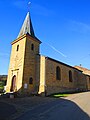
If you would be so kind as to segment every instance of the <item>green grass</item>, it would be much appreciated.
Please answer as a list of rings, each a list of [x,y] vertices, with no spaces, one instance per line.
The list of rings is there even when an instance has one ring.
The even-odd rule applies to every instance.
[[[4,89],[4,86],[0,86],[0,89]]]
[[[66,93],[68,94],[60,93],[56,93],[58,94],[53,94],[49,96],[52,97],[57,98],[62,97],[66,97],[70,95],[71,94]]]

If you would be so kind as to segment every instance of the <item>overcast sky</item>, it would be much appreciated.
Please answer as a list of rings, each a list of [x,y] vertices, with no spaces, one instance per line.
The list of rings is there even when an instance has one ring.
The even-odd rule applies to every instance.
[[[31,3],[30,8],[31,17],[36,37],[38,37],[42,42],[41,46],[40,53],[46,56],[48,56],[55,59],[70,65],[73,66],[82,64],[82,66],[87,68],[90,69],[90,0],[39,0],[30,0]],[[28,4],[29,0],[0,0],[0,74],[6,74],[8,73],[9,61],[10,59],[11,45],[10,43],[17,38],[20,29],[23,22],[28,11]]]

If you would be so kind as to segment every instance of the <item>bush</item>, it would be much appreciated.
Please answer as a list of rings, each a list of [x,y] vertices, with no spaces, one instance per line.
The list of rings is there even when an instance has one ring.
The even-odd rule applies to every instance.
[[[0,93],[2,93],[4,89],[4,81],[0,81]]]

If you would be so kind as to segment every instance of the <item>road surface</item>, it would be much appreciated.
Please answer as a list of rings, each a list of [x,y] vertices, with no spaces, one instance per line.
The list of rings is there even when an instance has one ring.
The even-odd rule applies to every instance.
[[[72,95],[66,98],[61,98],[53,100],[55,101],[47,102],[46,103],[36,106],[34,106],[34,107],[30,109],[26,112],[19,116],[17,116],[19,117],[13,120],[90,120],[90,92],[84,92],[86,93],[81,93]]]

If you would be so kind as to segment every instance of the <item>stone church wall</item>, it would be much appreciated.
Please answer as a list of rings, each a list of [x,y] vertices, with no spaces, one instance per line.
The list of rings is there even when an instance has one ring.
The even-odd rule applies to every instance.
[[[86,70],[85,68],[83,74],[80,67],[80,69],[78,69],[58,61],[51,58],[40,55],[39,52],[41,42],[36,36],[35,38],[34,32],[30,18],[30,16],[29,12],[28,12],[25,20],[21,28],[20,33],[17,39],[12,42],[12,49],[11,53],[10,62],[8,73],[7,87],[6,90],[8,92],[18,92],[24,94],[28,94],[37,93],[41,94],[43,93],[48,95],[51,94],[61,92],[66,92],[83,91],[90,90],[90,77],[84,74],[90,73],[90,70]],[[59,71],[57,76],[57,70]],[[30,27],[29,25],[30,23]]]
[[[55,93],[64,92],[74,92],[78,90],[86,90],[86,78],[82,73],[82,72],[70,66],[57,61],[50,58],[46,58],[46,72],[45,74],[46,78],[45,76],[46,89],[47,95]],[[59,66],[60,68],[61,75],[61,79],[59,80],[56,79],[56,67]],[[69,71],[73,72],[72,73],[72,82],[69,81]]]
[[[15,40],[15,41],[12,42],[12,49],[11,53],[10,62],[8,73],[7,85],[6,90],[8,92],[10,92],[11,85],[12,83],[12,79],[15,74],[16,78],[16,86],[15,84],[16,87],[14,91],[19,91],[20,90],[21,91],[22,86],[23,72],[24,58],[25,48],[25,44],[26,40],[25,36],[24,36],[20,37],[20,38]],[[19,45],[18,52],[17,50],[17,46]]]
[[[26,45],[25,49],[24,64],[23,71],[24,69],[23,78],[23,92],[26,94],[31,94],[37,92],[38,92],[39,81],[40,77],[39,79],[40,67],[40,63],[39,48],[39,42],[38,42],[31,37],[27,35]],[[31,46],[33,43],[34,47],[32,51],[31,49]],[[32,83],[30,83],[30,78],[32,78]],[[25,88],[25,83],[27,86],[27,88]]]

